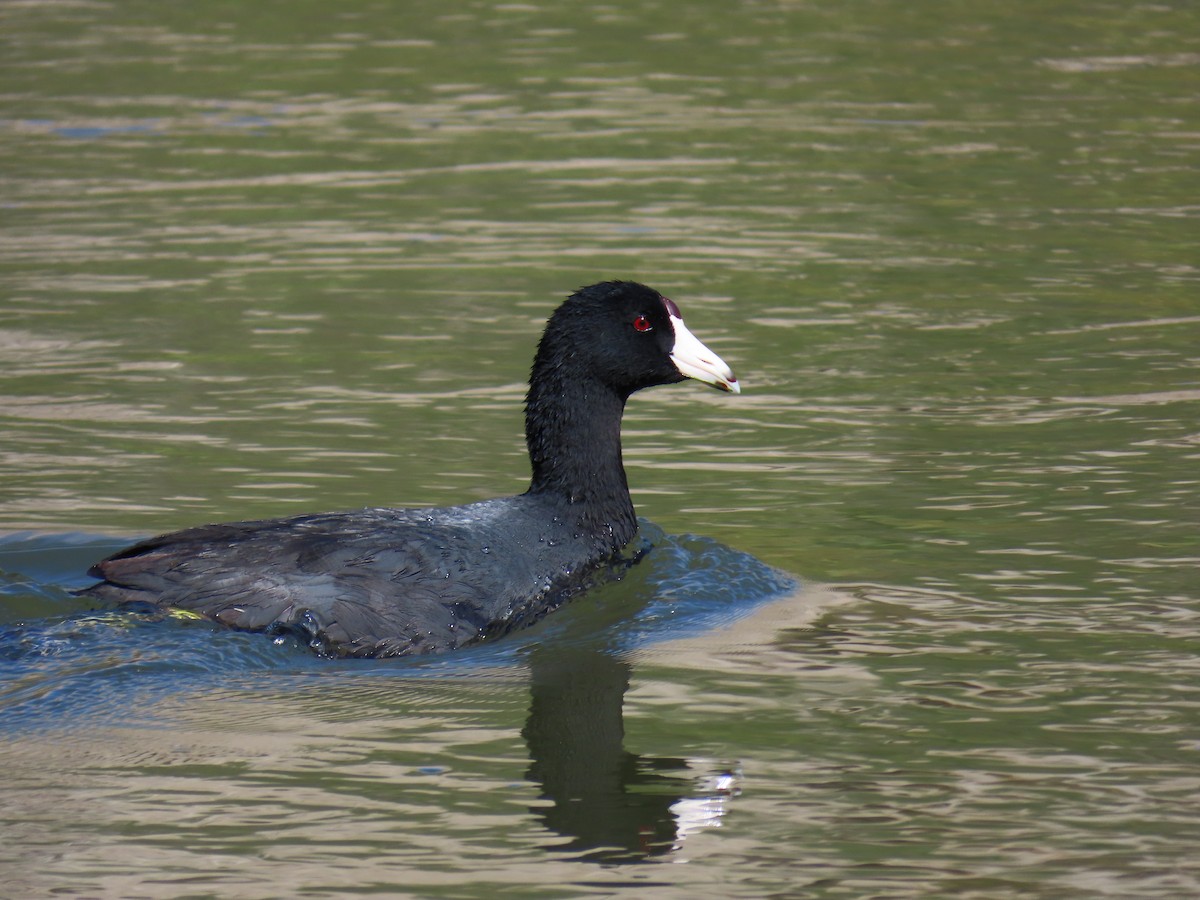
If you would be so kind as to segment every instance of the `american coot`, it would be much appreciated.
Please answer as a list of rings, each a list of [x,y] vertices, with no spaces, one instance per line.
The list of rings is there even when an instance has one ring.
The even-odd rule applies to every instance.
[[[525,494],[446,508],[414,509],[381,508],[195,527],[143,541],[94,565],[88,574],[104,580],[80,593],[116,602],[142,602],[188,610],[238,629],[302,634],[316,651],[333,656],[380,657],[445,651],[527,625],[562,603],[634,537],[637,526],[621,457],[620,426],[626,398],[641,388],[694,378],[735,394],[741,390],[730,368],[686,328],[677,305],[654,290],[634,282],[605,282],[578,290],[551,315],[538,346],[526,400],[526,439],[532,467],[531,485]]]

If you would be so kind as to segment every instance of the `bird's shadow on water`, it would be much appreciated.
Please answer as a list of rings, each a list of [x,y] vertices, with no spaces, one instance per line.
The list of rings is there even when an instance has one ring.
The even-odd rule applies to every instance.
[[[619,567],[593,589],[528,630],[443,657],[374,661],[333,661],[315,657],[294,638],[242,633],[156,610],[97,609],[69,592],[87,584],[86,567],[126,542],[92,535],[14,535],[0,539],[0,720],[3,732],[51,730],[64,721],[130,724],[161,697],[256,674],[271,674],[274,685],[333,673],[340,679],[420,679],[470,676],[474,673],[524,673],[531,693],[522,735],[530,753],[526,778],[538,787],[540,801],[530,812],[553,835],[546,847],[573,857],[611,863],[647,861],[676,847],[690,831],[718,823],[738,785],[737,763],[635,754],[625,747],[623,708],[632,673],[630,654],[656,642],[705,634],[797,589],[796,580],[750,556],[705,538],[668,535],[645,521],[639,539],[646,551],[636,565]]]

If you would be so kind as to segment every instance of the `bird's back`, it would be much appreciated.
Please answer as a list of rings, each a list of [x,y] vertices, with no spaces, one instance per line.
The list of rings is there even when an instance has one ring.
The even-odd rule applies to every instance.
[[[444,651],[518,627],[558,605],[552,595],[570,591],[572,578],[618,548],[600,548],[580,539],[558,510],[548,509],[542,498],[525,495],[442,509],[396,509],[384,508],[197,527],[143,541],[97,564],[90,573],[103,581],[83,593],[117,602],[145,602],[192,611],[235,628],[250,630],[290,630],[299,632],[325,653],[341,656],[392,656]]]

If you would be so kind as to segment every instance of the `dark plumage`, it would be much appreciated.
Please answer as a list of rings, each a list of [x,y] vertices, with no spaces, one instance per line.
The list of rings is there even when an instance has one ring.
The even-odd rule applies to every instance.
[[[445,651],[528,624],[557,606],[633,538],[637,525],[621,459],[620,427],[625,401],[637,389],[695,377],[727,391],[740,390],[731,370],[684,327],[678,308],[651,288],[631,282],[606,282],[579,290],[553,312],[537,349],[526,402],[526,434],[532,469],[531,487],[522,495],[447,508],[413,509],[381,508],[196,527],[143,541],[96,564],[88,573],[103,580],[80,593],[117,602],[143,602],[189,610],[239,629],[300,631],[323,654],[374,657]]]

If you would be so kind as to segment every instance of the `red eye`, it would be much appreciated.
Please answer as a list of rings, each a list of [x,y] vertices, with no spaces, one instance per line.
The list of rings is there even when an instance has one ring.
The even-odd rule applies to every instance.
[[[639,332],[647,332],[652,330],[653,326],[649,320],[645,315],[638,315],[633,321],[633,327]]]

